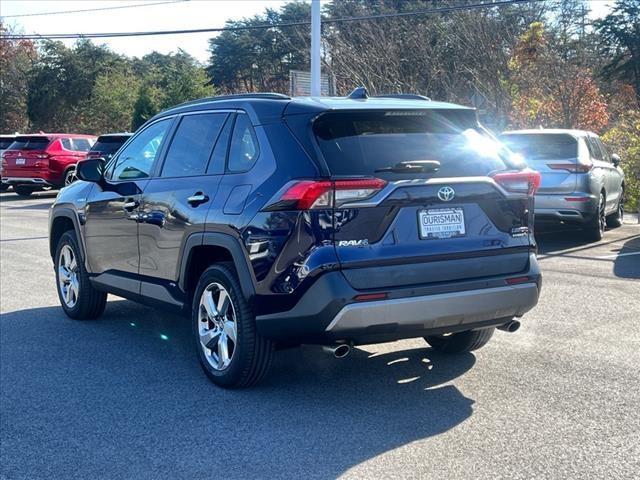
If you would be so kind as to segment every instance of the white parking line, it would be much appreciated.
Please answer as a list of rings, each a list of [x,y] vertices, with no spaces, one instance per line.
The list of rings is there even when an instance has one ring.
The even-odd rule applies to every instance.
[[[638,252],[633,252],[618,254],[614,254],[594,257],[594,258],[601,259],[607,259],[621,257],[623,256],[640,255],[640,251]]]

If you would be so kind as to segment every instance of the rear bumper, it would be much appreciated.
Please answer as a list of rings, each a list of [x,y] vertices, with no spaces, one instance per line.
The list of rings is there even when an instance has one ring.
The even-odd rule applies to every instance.
[[[535,208],[534,210],[536,222],[553,222],[584,223],[590,221],[597,209],[598,201],[598,196],[588,193],[578,192],[563,194],[537,194],[535,197]]]
[[[15,185],[51,186],[54,185],[48,180],[43,178],[35,177],[2,177],[1,181],[6,184]]]
[[[527,269],[519,274],[437,284],[433,285],[405,287],[393,290],[385,290],[388,296],[385,300],[358,302],[352,299],[361,292],[352,288],[340,272],[331,272],[320,277],[292,310],[276,314],[258,316],[256,320],[258,331],[261,335],[277,340],[306,343],[332,343],[346,341],[358,344],[379,342],[500,325],[512,319],[523,315],[537,304],[541,286],[541,277],[535,255],[531,254]],[[526,276],[530,279],[524,283],[508,285],[505,278]]]

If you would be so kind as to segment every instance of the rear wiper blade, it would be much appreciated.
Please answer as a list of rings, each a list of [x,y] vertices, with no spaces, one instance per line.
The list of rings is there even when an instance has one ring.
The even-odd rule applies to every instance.
[[[402,173],[414,173],[435,172],[439,170],[441,165],[439,161],[433,160],[415,160],[413,161],[408,161],[399,163],[393,166],[386,167],[375,170],[375,173],[383,172]]]

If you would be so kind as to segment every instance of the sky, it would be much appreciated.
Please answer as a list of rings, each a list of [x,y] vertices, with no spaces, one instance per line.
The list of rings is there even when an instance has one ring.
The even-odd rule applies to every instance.
[[[223,27],[226,20],[236,20],[262,13],[267,8],[277,9],[286,2],[282,0],[192,0],[126,9],[38,16],[10,17],[16,15],[143,4],[142,0],[111,0],[107,1],[81,0],[0,0],[0,14],[7,24],[16,26],[22,32],[43,34],[62,33],[83,33],[141,31]],[[165,54],[181,48],[205,64],[209,57],[207,40],[215,34],[209,33],[196,34],[137,37],[93,40],[107,45],[116,52],[130,56],[142,56],[155,50]],[[607,14],[613,1],[607,0],[590,0],[591,18],[598,18]],[[149,0],[145,3],[156,3],[164,0]],[[66,40],[67,45],[72,45],[74,40]]]

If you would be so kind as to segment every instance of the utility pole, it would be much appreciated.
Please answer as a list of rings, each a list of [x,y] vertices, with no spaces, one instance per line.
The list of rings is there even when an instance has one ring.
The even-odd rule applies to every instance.
[[[311,96],[321,96],[321,49],[320,45],[321,33],[321,15],[320,0],[311,0],[311,53],[310,57],[311,61]]]

